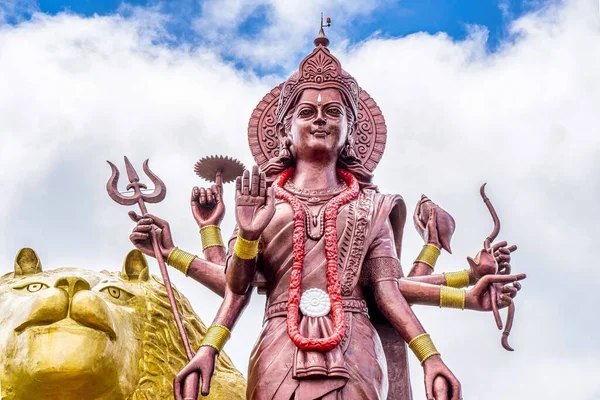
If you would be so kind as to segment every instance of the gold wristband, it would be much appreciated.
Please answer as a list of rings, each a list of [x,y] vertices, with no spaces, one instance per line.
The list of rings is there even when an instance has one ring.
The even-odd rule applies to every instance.
[[[464,271],[455,272],[443,273],[446,281],[446,286],[457,288],[464,288],[469,286],[470,279],[469,278],[469,270],[462,270]]]
[[[415,261],[415,262],[421,262],[425,264],[434,269],[436,261],[440,254],[441,250],[435,246],[430,244],[425,244],[422,249]]]
[[[466,293],[464,289],[459,289],[451,287],[445,286],[440,286],[440,308],[449,308],[464,309],[465,303],[465,295]]]
[[[201,228],[200,231],[201,239],[203,246],[203,251],[210,247],[215,247],[217,246],[224,247],[220,229],[219,226],[213,225],[209,225]]]
[[[421,364],[431,356],[440,354],[433,343],[431,339],[429,334],[425,333],[415,337],[409,342],[408,346],[414,353],[418,359]]]
[[[258,248],[259,240],[249,240],[245,239],[238,235],[234,247],[234,253],[238,258],[246,260],[254,259],[258,253]]]
[[[202,341],[200,346],[208,346],[212,347],[218,351],[216,352],[221,352],[225,344],[231,336],[231,331],[226,326],[220,325],[215,325],[210,326],[206,333],[204,338]]]
[[[175,268],[180,271],[187,276],[189,267],[193,260],[198,256],[185,252],[176,247],[172,249],[167,258],[167,264]]]

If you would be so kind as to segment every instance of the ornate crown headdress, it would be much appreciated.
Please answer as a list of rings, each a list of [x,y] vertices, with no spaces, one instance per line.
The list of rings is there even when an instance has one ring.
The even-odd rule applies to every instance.
[[[359,93],[359,87],[356,81],[352,76],[342,69],[341,64],[337,58],[332,55],[327,47],[329,42],[325,35],[322,26],[318,36],[314,41],[316,48],[308,56],[303,59],[299,66],[298,72],[291,75],[283,84],[276,113],[277,121],[282,123],[288,111],[295,102],[300,93],[307,88],[313,88],[316,86],[320,88],[335,88],[341,91],[345,96],[355,115],[358,113]]]
[[[380,160],[385,148],[387,131],[384,118],[378,106],[368,93],[360,88],[356,80],[342,68],[338,59],[331,54],[328,48],[329,40],[325,35],[322,23],[321,28],[317,37],[314,41],[315,49],[300,62],[298,71],[294,73],[284,82],[272,89],[259,103],[253,112],[249,122],[248,131],[248,138],[251,151],[256,162],[261,167],[267,163],[270,159],[279,155],[279,140],[276,129],[277,123],[283,123],[285,116],[303,90],[310,88],[334,88],[339,90],[345,97],[356,116],[357,128],[354,139],[354,151],[360,161],[368,170],[373,171]]]

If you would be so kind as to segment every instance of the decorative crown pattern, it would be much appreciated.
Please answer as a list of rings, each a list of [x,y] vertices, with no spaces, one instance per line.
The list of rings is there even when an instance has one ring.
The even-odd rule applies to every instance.
[[[355,153],[359,160],[369,171],[373,171],[382,157],[385,147],[387,135],[387,129],[382,112],[372,97],[364,90],[359,87],[355,79],[341,68],[341,64],[338,59],[331,55],[327,47],[330,41],[325,35],[322,25],[317,37],[314,41],[315,49],[300,63],[298,71],[293,73],[286,81],[278,85],[263,97],[252,113],[248,126],[248,142],[254,158],[257,164],[262,167],[275,157],[279,157],[280,143],[281,139],[277,132],[277,124],[282,122],[291,106],[302,91],[308,88],[335,88],[341,91],[352,109],[356,117],[357,127],[352,144]]]
[[[284,83],[281,92],[278,106],[276,112],[278,122],[282,122],[285,116],[298,94],[303,90],[309,87],[332,87],[341,90],[345,95],[349,101],[355,115],[357,116],[359,100],[359,87],[356,81],[352,76],[342,69],[341,64],[337,58],[333,56],[325,46],[319,44],[300,64],[298,72],[291,75]]]

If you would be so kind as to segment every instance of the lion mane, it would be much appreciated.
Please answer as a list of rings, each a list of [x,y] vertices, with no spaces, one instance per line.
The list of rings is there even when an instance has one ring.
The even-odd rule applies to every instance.
[[[146,292],[147,305],[144,323],[144,332],[142,342],[143,357],[139,364],[140,380],[130,400],[168,399],[172,394],[172,384],[173,378],[187,363],[187,358],[176,327],[164,285],[156,276],[152,275],[143,286]],[[245,399],[245,383],[241,374],[235,368],[229,357],[222,352],[216,364],[215,379],[211,383],[211,393],[206,399]],[[179,310],[192,348],[197,349],[205,334],[207,329],[193,310],[188,300],[183,297],[174,287],[174,292],[177,302],[180,306]],[[148,393],[153,393],[152,397],[148,397]]]

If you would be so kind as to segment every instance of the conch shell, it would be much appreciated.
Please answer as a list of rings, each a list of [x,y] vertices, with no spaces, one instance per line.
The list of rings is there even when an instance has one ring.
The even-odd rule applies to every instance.
[[[442,248],[450,253],[452,253],[450,244],[452,236],[455,230],[455,220],[451,215],[423,194],[420,200],[417,204],[413,217],[415,227],[423,239],[431,209],[436,209],[436,220],[438,235]]]

